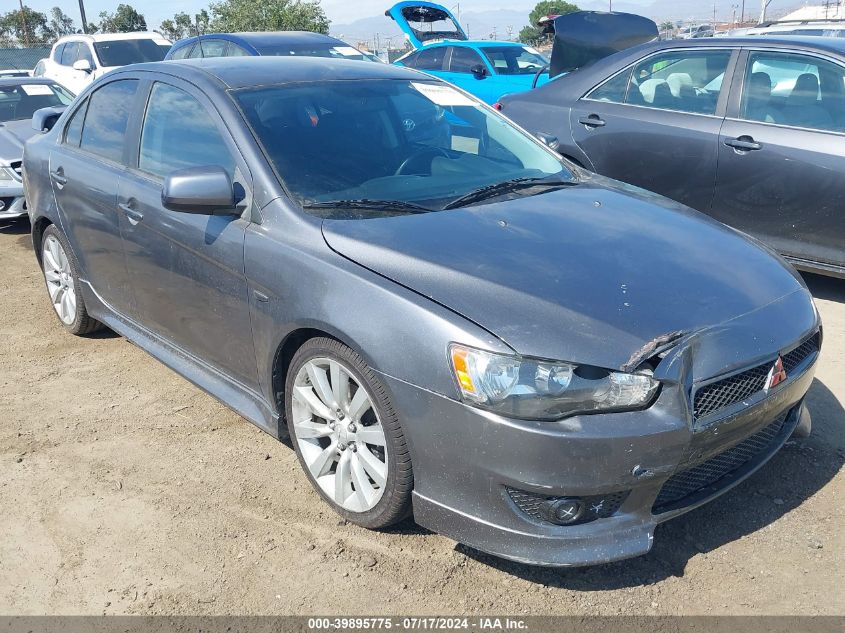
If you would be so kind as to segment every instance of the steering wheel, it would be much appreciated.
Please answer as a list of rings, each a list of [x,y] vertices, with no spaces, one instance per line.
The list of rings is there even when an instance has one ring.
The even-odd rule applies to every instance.
[[[426,147],[413,153],[404,160],[396,170],[394,175],[409,175],[407,172],[410,168],[415,166],[415,163],[426,157],[429,157],[429,169],[431,162],[435,157],[440,156],[448,158],[448,154],[444,149],[437,147]],[[421,172],[409,172],[412,174]]]

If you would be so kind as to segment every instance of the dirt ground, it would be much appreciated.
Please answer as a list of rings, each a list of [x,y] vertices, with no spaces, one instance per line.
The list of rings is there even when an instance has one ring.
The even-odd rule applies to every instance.
[[[117,335],[106,333],[88,339],[66,335],[53,315],[30,245],[26,222],[0,228],[0,614],[478,614],[845,614],[843,571],[845,561],[845,281],[807,276],[825,323],[825,346],[809,400],[814,422],[812,438],[788,444],[762,471],[716,502],[657,528],[653,552],[637,559],[585,569],[549,570],[506,562],[469,549],[408,522],[390,531],[375,533],[341,523],[310,488],[290,448],[268,436]]]

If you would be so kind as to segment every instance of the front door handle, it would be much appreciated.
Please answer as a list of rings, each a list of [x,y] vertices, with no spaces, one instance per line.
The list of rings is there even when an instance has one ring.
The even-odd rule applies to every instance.
[[[52,179],[59,187],[63,186],[67,183],[68,179],[64,174],[63,168],[61,167],[53,171],[50,171],[50,175]]]
[[[606,126],[606,122],[597,115],[596,114],[592,114],[585,117],[579,117],[578,122],[588,127],[595,128]]]
[[[738,151],[743,152],[758,150],[762,149],[762,145],[754,140],[751,136],[744,135],[737,138],[731,138],[724,141],[725,145],[733,148]]]
[[[143,214],[132,207],[131,203],[119,203],[118,207],[123,211],[130,221],[136,224],[142,220],[143,220]]]

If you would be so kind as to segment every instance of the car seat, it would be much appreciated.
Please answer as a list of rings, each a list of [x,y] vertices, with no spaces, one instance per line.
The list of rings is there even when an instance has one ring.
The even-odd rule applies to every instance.
[[[775,122],[771,107],[772,83],[770,76],[764,72],[754,72],[749,77],[748,84],[746,90],[746,101],[744,114],[744,118],[754,121],[767,122]]]
[[[833,123],[829,113],[819,104],[819,83],[816,75],[809,73],[805,73],[799,76],[791,93],[787,98],[783,111],[783,123],[798,127],[824,129],[832,127]]]

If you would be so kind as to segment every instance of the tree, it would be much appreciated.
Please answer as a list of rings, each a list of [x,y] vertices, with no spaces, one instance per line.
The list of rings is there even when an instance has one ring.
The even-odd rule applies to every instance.
[[[63,12],[59,6],[51,8],[49,23],[50,28],[57,38],[65,35],[74,34],[76,31],[73,19]]]
[[[147,25],[144,16],[128,4],[119,4],[114,14],[104,11],[99,14],[100,19],[99,30],[104,33],[143,31],[147,31]]]
[[[543,39],[543,35],[537,25],[540,19],[549,15],[562,15],[573,12],[580,11],[579,7],[572,3],[560,0],[541,0],[529,14],[529,25],[524,27],[519,33],[518,38],[520,42],[528,44],[536,44]]]
[[[210,5],[211,15],[210,30],[218,32],[300,30],[317,32],[327,34],[330,22],[318,0],[221,0]]]
[[[167,19],[162,21],[159,28],[160,32],[166,37],[174,42],[178,40],[202,34],[209,30],[209,23],[210,17],[207,11],[204,9],[192,17],[184,12],[180,12],[174,15],[173,19]]]
[[[50,44],[56,38],[48,23],[47,16],[24,5],[22,9],[16,9],[0,15],[0,41],[6,45],[14,44],[28,46],[36,46]]]

